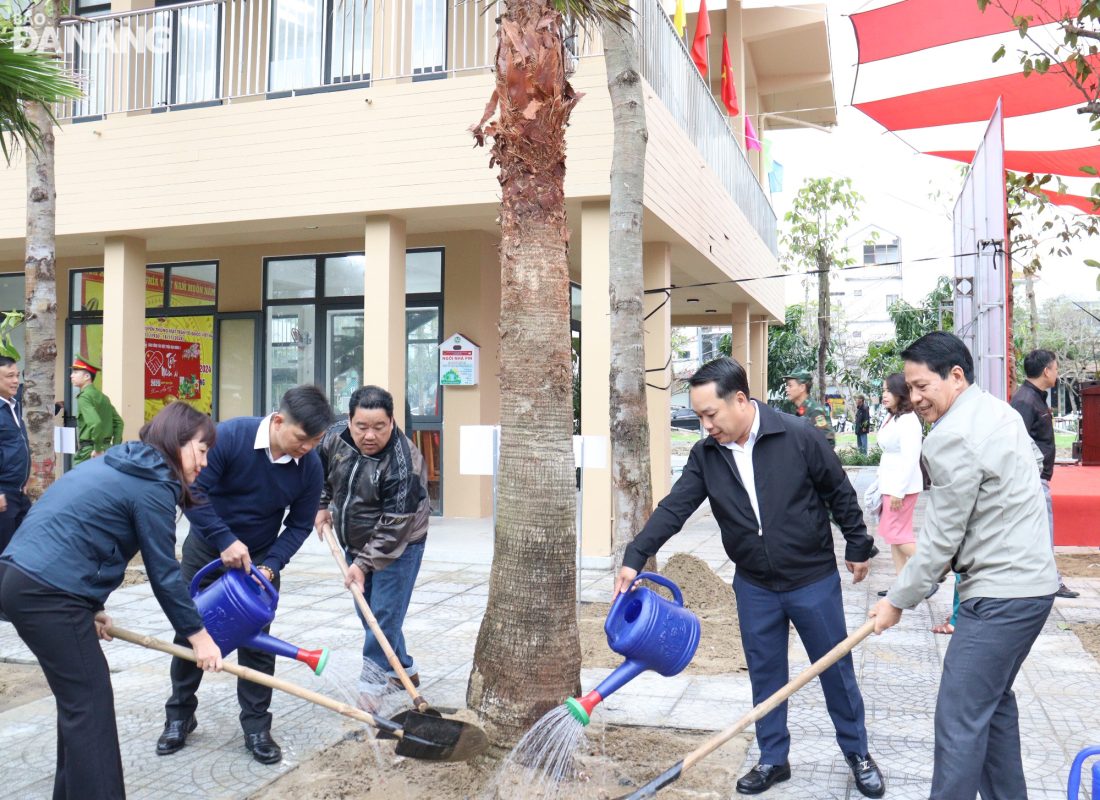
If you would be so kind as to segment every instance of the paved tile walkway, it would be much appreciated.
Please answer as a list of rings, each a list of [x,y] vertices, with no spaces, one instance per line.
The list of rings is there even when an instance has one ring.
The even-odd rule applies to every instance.
[[[199,727],[184,750],[168,758],[153,755],[169,686],[167,656],[121,642],[104,645],[111,665],[128,792],[131,799],[244,798],[357,727],[357,723],[277,691],[273,702],[274,734],[287,755],[279,766],[261,766],[245,751],[237,719],[234,679],[227,675],[207,675],[200,692]],[[932,714],[943,653],[950,639],[928,632],[950,610],[951,594],[947,583],[935,597],[904,617],[899,627],[860,646],[854,656],[865,700],[872,751],[887,775],[889,799],[912,800],[928,797],[933,735]],[[1059,602],[1016,683],[1021,713],[1025,760],[1031,800],[1064,800],[1068,765],[1083,746],[1100,744],[1100,716],[1096,712],[1100,667],[1063,624],[1100,621],[1100,579],[1074,580],[1080,599]],[[405,632],[425,680],[423,692],[440,708],[462,707],[478,628],[487,597],[493,535],[488,520],[442,520],[433,526]],[[324,678],[315,678],[305,666],[280,659],[279,676],[344,700],[357,672],[363,633],[326,547],[312,537],[287,570],[275,634],[302,647],[329,646],[335,654]],[[715,730],[724,728],[752,706],[746,673],[730,676],[641,676],[607,700],[598,713],[617,723]],[[790,704],[793,779],[767,793],[769,800],[859,798],[835,742],[817,681],[796,694]],[[47,697],[0,714],[0,752],[6,796],[29,800],[50,797],[55,751],[53,699]],[[169,627],[147,584],[118,590],[107,607],[118,625],[169,640]],[[733,576],[715,524],[705,508],[668,544],[661,558],[687,551],[707,561],[724,579]],[[870,579],[857,586],[843,582],[849,628],[857,627],[894,574],[888,553],[878,556]],[[582,600],[605,601],[611,590],[610,571],[584,569],[581,576]],[[35,663],[10,625],[0,622],[0,661]],[[792,636],[790,650],[792,676],[808,663],[797,637]],[[608,673],[606,669],[583,669],[582,684],[587,691]],[[866,473],[852,477],[859,490],[867,480]],[[755,762],[755,746],[746,755],[746,768]],[[401,694],[391,700],[394,711],[402,706]]]

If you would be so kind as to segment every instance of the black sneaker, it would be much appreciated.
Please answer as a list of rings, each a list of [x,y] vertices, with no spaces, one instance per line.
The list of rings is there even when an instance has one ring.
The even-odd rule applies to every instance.
[[[1070,589],[1063,583],[1061,583],[1054,597],[1060,598],[1071,599],[1079,597],[1081,593]]]

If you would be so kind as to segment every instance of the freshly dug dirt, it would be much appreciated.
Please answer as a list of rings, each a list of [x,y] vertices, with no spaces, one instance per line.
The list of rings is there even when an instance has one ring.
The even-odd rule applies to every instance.
[[[1077,635],[1086,651],[1092,655],[1100,663],[1100,624],[1092,623],[1070,624],[1070,630]]]
[[[1086,553],[1056,554],[1055,558],[1059,570],[1064,577],[1079,577],[1100,578],[1100,550],[1094,552]]]
[[[4,662],[0,662],[0,713],[51,694],[43,673],[37,664],[27,665]]]
[[[686,554],[675,554],[660,573],[678,585],[683,593],[685,606],[695,612],[701,623],[700,643],[696,655],[685,670],[686,674],[708,675],[727,674],[747,669],[742,649],[735,600],[731,586],[721,578],[701,559]],[[610,603],[586,603],[581,606],[579,621],[583,666],[614,668],[622,663],[623,658],[608,647],[603,625],[610,607]],[[646,585],[670,598],[670,593],[662,587],[651,584]]]
[[[507,799],[495,791],[501,758],[487,755],[470,762],[451,763],[431,762],[395,757],[391,744],[373,742],[367,732],[356,732],[291,771],[253,796],[253,800],[353,800],[534,800],[541,795],[509,789]],[[587,744],[576,757],[578,771],[574,779],[562,785],[557,797],[563,800],[605,800],[626,794],[659,774],[700,745],[710,734],[677,730],[601,725],[595,721],[587,731]],[[680,780],[661,791],[661,797],[676,800],[725,800],[730,796],[749,741],[748,734],[737,737],[681,776]]]

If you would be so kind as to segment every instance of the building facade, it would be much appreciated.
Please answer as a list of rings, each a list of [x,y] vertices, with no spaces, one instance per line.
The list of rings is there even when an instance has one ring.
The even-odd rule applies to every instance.
[[[269,412],[289,385],[315,381],[343,413],[353,388],[375,382],[393,391],[400,420],[428,457],[435,513],[474,518],[492,513],[491,479],[459,469],[460,429],[498,421],[499,392],[495,370],[500,297],[496,175],[469,135],[492,91],[497,9],[448,0],[203,0],[176,5],[118,0],[111,4],[78,3],[79,19],[62,27],[65,56],[86,81],[86,97],[61,109],[57,140],[58,386],[66,385],[67,359],[77,352],[102,363],[102,386],[124,417],[128,437],[166,401],[182,398],[220,418]],[[715,99],[720,82],[703,80],[657,0],[636,0],[648,129],[645,202],[646,355],[653,387],[669,384],[671,325],[732,324],[735,355],[748,365],[754,385],[766,371],[766,328],[784,313],[777,282],[733,282],[776,273],[776,218],[760,180],[761,154],[744,152],[743,119],[729,119]],[[607,437],[609,428],[608,180],[613,125],[599,38],[578,30],[568,41],[575,90],[584,94],[569,127],[566,182],[575,339],[579,339],[583,434]],[[800,123],[798,113],[768,116],[771,111],[807,107],[806,121],[829,124],[832,89],[824,8],[745,8],[732,3],[711,15],[711,64],[721,65],[721,34],[728,31],[739,98],[759,130]],[[14,164],[0,178],[0,289],[23,278],[24,165]],[[589,468],[584,474],[584,554],[603,557],[610,545],[610,470]],[[477,385],[440,385],[438,347],[455,333],[480,347]],[[649,389],[655,494],[661,497],[669,484],[669,390]],[[671,287],[710,283],[690,292]]]

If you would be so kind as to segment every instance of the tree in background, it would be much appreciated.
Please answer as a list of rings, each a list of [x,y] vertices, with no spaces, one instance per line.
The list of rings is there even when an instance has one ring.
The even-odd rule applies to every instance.
[[[1061,411],[1076,411],[1079,407],[1079,385],[1083,382],[1097,379],[1100,360],[1100,304],[1092,303],[1090,308],[1065,297],[1059,297],[1047,301],[1038,308],[1038,347],[1051,350],[1058,356],[1060,382],[1069,389],[1070,408]],[[1013,318],[1013,339],[1016,352],[1016,383],[1024,381],[1023,356],[1031,349],[1030,334],[1032,323],[1029,309],[1024,309]]]
[[[24,412],[31,452],[31,475],[26,489],[29,496],[37,499],[55,478],[56,456],[53,437],[56,353],[56,258],[55,225],[56,193],[54,177],[54,118],[50,107],[55,103],[82,95],[72,79],[64,72],[54,52],[23,52],[16,49],[14,26],[24,21],[0,17],[0,147],[8,164],[21,145],[25,150],[27,185],[25,264],[25,312]],[[57,42],[57,37],[41,37],[42,30],[57,27],[58,9],[56,2],[41,2],[30,7],[27,17],[36,34],[34,38],[48,47]]]
[[[791,210],[784,215],[786,230],[782,233],[781,242],[785,251],[784,266],[816,271],[818,278],[817,349],[816,355],[817,373],[815,382],[819,401],[825,403],[827,364],[830,352],[832,333],[829,282],[831,270],[853,265],[855,260],[842,252],[840,236],[857,220],[863,197],[853,189],[851,179],[813,178],[806,180],[796,196]]]
[[[495,744],[512,744],[544,713],[579,691],[580,650],[575,608],[576,488],[572,440],[573,394],[569,272],[567,258],[568,231],[564,193],[566,125],[579,98],[567,79],[567,58],[563,36],[563,10],[583,24],[599,25],[605,17],[627,22],[630,7],[613,0],[506,0],[498,25],[494,72],[495,86],[483,116],[471,130],[479,146],[492,139],[490,166],[499,167],[501,296],[499,372],[501,437],[494,551],[487,607],[478,635],[467,693],[467,704],[479,714]]]
[[[610,182],[609,271],[610,312],[610,432],[613,505],[612,564],[618,570],[627,545],[647,521],[653,506],[646,386],[646,364],[644,344],[643,201],[646,144],[648,139],[643,90],[634,28],[608,19],[602,23],[605,63],[614,127]]]

